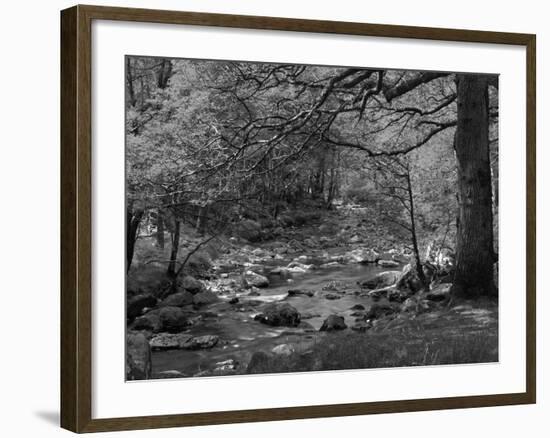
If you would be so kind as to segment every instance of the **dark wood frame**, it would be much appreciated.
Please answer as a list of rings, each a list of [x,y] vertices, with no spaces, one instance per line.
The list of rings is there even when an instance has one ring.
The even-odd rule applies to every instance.
[[[80,5],[61,11],[61,426],[75,432],[89,432],[296,419],[507,405],[536,403],[536,242],[536,162],[535,139],[536,81],[535,76],[536,36],[531,34],[509,33],[296,19],[104,7]],[[526,391],[522,393],[423,399],[267,409],[119,418],[92,419],[92,380],[91,255],[91,181],[92,173],[91,140],[91,20],[112,20],[276,30],[467,42],[526,46],[527,108],[527,239],[526,252],[527,258]]]

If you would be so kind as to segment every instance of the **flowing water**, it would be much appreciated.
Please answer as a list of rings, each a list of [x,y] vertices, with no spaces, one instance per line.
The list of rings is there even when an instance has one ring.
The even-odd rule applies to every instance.
[[[205,370],[211,370],[216,363],[230,359],[240,363],[246,363],[255,351],[269,351],[276,345],[287,343],[305,343],[314,341],[315,335],[312,331],[318,331],[326,317],[331,314],[337,314],[344,317],[348,327],[354,324],[351,307],[358,303],[366,307],[371,303],[370,298],[353,294],[360,289],[356,283],[386,269],[373,265],[349,264],[330,268],[318,269],[302,274],[294,274],[290,282],[278,276],[270,276],[270,287],[260,290],[260,296],[239,296],[239,305],[229,305],[227,301],[229,297],[222,297],[223,301],[210,306],[204,318],[186,333],[193,335],[218,335],[220,340],[213,349],[195,351],[181,350],[157,351],[153,352],[153,371],[158,377],[179,375],[174,370],[186,376],[191,376]],[[295,307],[312,327],[307,328],[271,327],[253,320],[256,314],[261,312],[262,304],[257,305],[258,300],[266,303],[283,300]],[[316,292],[313,297],[301,295],[287,297],[289,289],[309,290]],[[339,299],[330,300],[326,298],[327,294],[338,295]],[[255,306],[246,305],[249,300],[257,301]]]

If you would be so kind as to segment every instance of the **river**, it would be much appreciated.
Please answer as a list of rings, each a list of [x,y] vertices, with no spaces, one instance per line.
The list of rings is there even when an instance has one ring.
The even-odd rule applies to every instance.
[[[259,351],[269,352],[273,347],[280,344],[313,341],[325,318],[331,314],[337,314],[344,317],[349,328],[354,322],[352,306],[360,304],[366,307],[371,303],[371,298],[353,293],[360,290],[357,281],[368,278],[387,269],[371,264],[349,264],[326,268],[316,269],[305,273],[293,274],[290,282],[276,275],[269,276],[270,286],[259,290],[259,296],[248,296],[246,291],[240,294],[220,295],[223,301],[209,306],[202,319],[195,325],[189,329],[187,333],[194,336],[207,335],[218,335],[219,343],[211,349],[194,351],[182,350],[154,351],[152,358],[154,374],[158,377],[192,376],[203,371],[213,369],[216,363],[231,359],[237,363],[246,363],[254,352]],[[299,311],[305,319],[307,328],[272,327],[259,323],[253,319],[256,313],[260,313],[263,302],[267,303],[282,300],[289,303]],[[296,289],[314,291],[315,295],[311,297],[300,295],[288,297],[288,289]],[[227,300],[235,296],[239,297],[239,305],[229,305]],[[327,294],[337,295],[338,299],[326,299]],[[251,301],[255,302],[253,307],[246,304]]]

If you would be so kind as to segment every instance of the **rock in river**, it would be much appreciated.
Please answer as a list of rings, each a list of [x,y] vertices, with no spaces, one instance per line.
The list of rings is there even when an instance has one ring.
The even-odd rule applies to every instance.
[[[145,330],[153,332],[157,332],[162,329],[162,325],[159,314],[158,310],[154,310],[136,318],[131,327],[134,330]]]
[[[160,333],[152,337],[150,344],[153,350],[187,349],[189,350],[208,349],[213,347],[217,344],[219,340],[218,336],[213,335],[193,336],[184,333],[178,334],[164,333]]]
[[[316,294],[312,291],[308,290],[294,289],[290,289],[292,290],[288,290],[288,297],[291,297],[301,295],[311,297],[312,297]]]
[[[269,282],[267,278],[250,270],[244,272],[242,277],[244,286],[247,288],[256,287],[265,287],[269,286]]]
[[[188,291],[180,292],[171,295],[164,299],[159,305],[159,307],[167,307],[171,306],[180,307],[194,303],[193,302],[193,297],[192,293]]]
[[[398,267],[399,265],[399,263],[393,260],[378,260],[378,265],[382,266],[383,267],[391,267],[389,268]]]
[[[190,324],[187,315],[178,307],[168,306],[160,309],[159,313],[159,317],[161,326],[164,331],[172,333],[176,333],[181,331]]]
[[[264,324],[274,326],[284,326],[295,327],[299,325],[300,321],[300,313],[292,306],[287,303],[272,303],[265,307],[262,313],[253,318]]]
[[[400,303],[404,302],[407,299],[411,297],[414,293],[409,289],[400,289],[396,287],[392,287],[394,288],[389,288],[386,294],[388,301]]]
[[[355,249],[345,254],[345,259],[351,262],[363,264],[370,263],[376,263],[378,259],[378,253],[373,250],[363,249]]]
[[[214,375],[218,374],[221,375],[229,373],[238,369],[238,362],[231,358],[224,361],[216,362],[213,372]]]
[[[312,264],[305,264],[298,261],[293,261],[287,265],[287,269],[291,272],[306,272],[310,270],[312,270],[316,267]]]
[[[194,294],[201,292],[205,290],[205,287],[202,282],[198,280],[191,276],[185,276],[182,282],[182,286],[184,290],[188,291]]]
[[[151,351],[149,343],[144,335],[140,333],[133,333],[129,332],[126,337],[126,376],[127,380],[139,380],[150,379],[152,370],[151,355]]]
[[[196,294],[193,298],[193,304],[196,306],[201,306],[211,304],[216,302],[220,300],[219,299],[217,295],[211,291],[207,290]]]
[[[328,293],[324,295],[324,298],[328,300],[336,300],[341,299],[341,296],[333,293]]]
[[[365,320],[372,320],[398,312],[400,309],[400,305],[384,304],[379,304],[375,303],[369,308],[365,314]]]
[[[208,349],[213,347],[217,344],[219,340],[218,336],[214,335],[202,335],[204,336],[193,337],[184,344],[183,348],[192,350],[203,349]]]
[[[182,334],[160,333],[153,336],[150,341],[150,345],[152,350],[163,350],[176,349],[183,348],[186,342],[188,342],[193,336],[186,334]]]
[[[360,286],[364,288],[372,289],[376,289],[385,287],[390,286],[396,283],[399,279],[401,275],[401,271],[386,271],[380,273],[369,279],[360,282]]]
[[[158,300],[152,295],[148,294],[141,294],[132,297],[128,299],[127,306],[127,319],[132,322],[136,317],[140,316],[145,308],[151,308],[155,306]]]
[[[288,356],[289,356],[295,351],[293,347],[291,345],[287,344],[280,344],[275,347],[271,350],[275,355]]]
[[[344,317],[333,314],[327,317],[321,326],[320,331],[330,331],[343,330],[347,328],[347,326],[345,323]]]
[[[450,299],[451,294],[451,290],[452,284],[448,283],[444,283],[439,285],[435,287],[430,291],[426,293],[425,298],[432,301],[444,301]]]

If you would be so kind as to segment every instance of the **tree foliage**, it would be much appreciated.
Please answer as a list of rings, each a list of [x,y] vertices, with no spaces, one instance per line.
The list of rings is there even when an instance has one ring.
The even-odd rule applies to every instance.
[[[455,131],[459,118],[457,75],[448,73],[218,61],[175,60],[129,56],[126,61],[127,96],[126,101],[127,207],[130,221],[154,211],[153,223],[165,222],[172,235],[172,245],[180,221],[191,223],[210,234],[222,232],[245,218],[277,220],[283,212],[309,206],[331,209],[336,201],[347,200],[378,208],[377,220],[400,224],[419,255],[419,248],[435,240],[442,246],[455,247],[458,211],[461,207],[456,188],[460,173],[455,154]],[[498,178],[497,95],[494,91],[495,78],[489,77],[489,130],[493,178]]]

